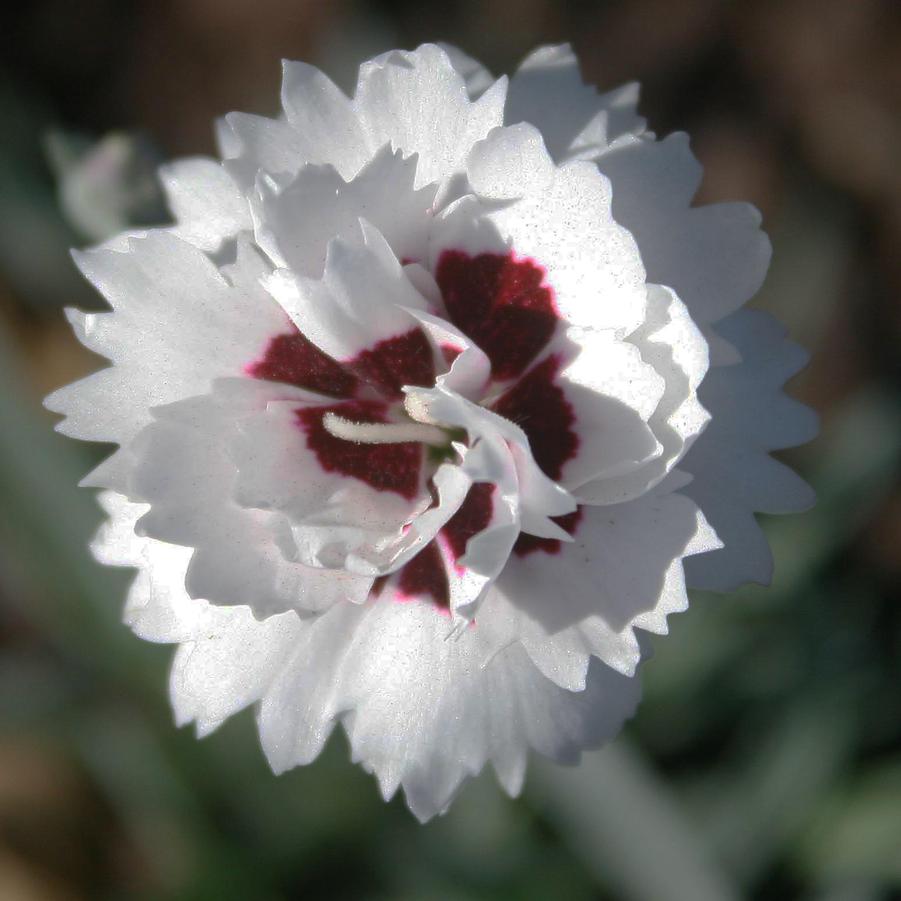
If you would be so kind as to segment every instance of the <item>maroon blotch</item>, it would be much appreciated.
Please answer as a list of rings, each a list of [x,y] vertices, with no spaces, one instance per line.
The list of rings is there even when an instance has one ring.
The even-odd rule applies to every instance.
[[[448,609],[450,604],[449,586],[445,566],[438,547],[434,542],[430,542],[399,571],[398,586],[401,593],[409,597],[429,595],[438,607]]]
[[[424,454],[423,445],[414,441],[389,444],[374,444],[358,443],[335,437],[324,427],[323,418],[328,411],[353,422],[373,423],[386,421],[386,404],[368,401],[351,401],[332,406],[303,408],[296,411],[296,416],[307,437],[307,445],[315,454],[320,465],[325,470],[359,479],[378,491],[392,491],[408,499],[416,497],[420,488],[420,474]]]
[[[404,334],[379,341],[372,348],[362,351],[344,364],[360,378],[374,386],[383,394],[393,399],[401,398],[403,385],[426,387],[434,386],[436,375],[434,356],[431,344],[423,331],[417,327]]]
[[[339,363],[324,353],[304,336],[292,323],[289,332],[275,336],[270,341],[262,358],[244,368],[247,374],[255,378],[290,384],[309,390],[337,397],[353,397],[358,387],[358,379]]]
[[[487,527],[491,520],[493,511],[492,496],[495,488],[491,483],[478,483],[471,486],[461,506],[442,528],[441,533],[446,540],[455,558],[458,559],[464,555],[469,539]]]
[[[435,274],[450,320],[480,346],[490,359],[494,377],[501,380],[519,376],[551,339],[559,319],[550,287],[543,284],[545,270],[530,259],[516,259],[513,254],[484,253],[473,256],[461,251],[447,250],[440,256]]]
[[[564,464],[576,456],[580,439],[573,428],[576,419],[573,409],[555,379],[560,367],[559,359],[552,355],[533,368],[495,402],[492,408],[495,412],[520,426],[527,436],[534,460],[548,477],[555,480],[560,478]]]

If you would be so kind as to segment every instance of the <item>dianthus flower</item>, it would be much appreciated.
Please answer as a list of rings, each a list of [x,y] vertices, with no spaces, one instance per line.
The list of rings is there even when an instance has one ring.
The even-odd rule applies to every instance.
[[[176,162],[162,171],[175,226],[126,235],[75,257],[82,271],[111,304],[112,312],[69,315],[80,340],[113,364],[49,398],[66,434],[120,445],[84,482],[100,489],[109,518],[92,546],[101,562],[138,568],[125,619],[141,638],[178,644],[169,686],[176,717],[206,735],[243,707],[254,704],[263,750],[277,773],[315,759],[338,721],[346,730],[354,759],[376,775],[386,799],[402,786],[411,810],[422,820],[446,809],[464,778],[490,762],[508,793],[520,790],[529,748],[568,763],[613,736],[638,703],[642,632],[665,633],[667,615],[687,607],[686,584],[719,591],[770,578],[771,556],[753,513],[798,510],[812,502],[808,486],[767,452],[808,440],[816,427],[811,413],[781,393],[782,384],[805,360],[768,315],[739,310],[762,283],[771,251],[754,208],[738,203],[691,207],[702,173],[682,133],[658,141],[637,114],[634,84],[602,95],[584,85],[569,47],[540,48],[507,81],[453,49],[429,45],[363,63],[352,99],[308,64],[285,63],[280,118],[231,113],[218,125],[222,162],[197,158]]]

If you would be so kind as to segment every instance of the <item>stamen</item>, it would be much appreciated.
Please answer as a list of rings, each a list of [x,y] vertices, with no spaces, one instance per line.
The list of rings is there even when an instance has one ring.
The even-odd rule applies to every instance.
[[[403,423],[385,423],[353,422],[337,415],[333,412],[328,412],[323,417],[322,422],[325,429],[336,438],[356,443],[381,444],[416,442],[437,446],[446,446],[451,438],[446,431],[435,426],[415,422]]]

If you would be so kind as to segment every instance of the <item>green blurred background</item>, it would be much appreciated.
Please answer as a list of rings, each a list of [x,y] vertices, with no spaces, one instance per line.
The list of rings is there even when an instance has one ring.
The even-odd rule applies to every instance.
[[[901,445],[901,5],[895,0],[785,0],[781,2],[473,0],[427,4],[410,0],[157,0],[34,0],[5,11],[0,29],[0,797],[0,900],[30,899],[616,899],[700,901],[740,898],[863,901],[901,897],[901,665],[899,449]],[[348,762],[345,741],[337,735],[320,761],[276,779],[266,768],[248,711],[202,742],[173,726],[164,687],[171,648],[140,643],[118,621],[130,572],[100,568],[85,548],[101,517],[91,494],[74,486],[104,451],[59,437],[41,396],[101,364],[76,344],[60,312],[65,304],[98,308],[102,303],[78,277],[66,252],[130,225],[164,217],[153,172],[160,158],[212,151],[212,119],[232,109],[274,113],[281,56],[313,61],[347,87],[360,58],[431,39],[451,40],[502,72],[536,44],[571,39],[589,80],[605,88],[633,78],[643,81],[643,111],[659,134],[686,129],[705,168],[702,201],[750,199],[760,207],[775,246],[774,266],[757,304],[776,312],[814,359],[791,390],[823,415],[822,437],[785,457],[813,482],[821,498],[814,512],[766,523],[778,561],[775,585],[728,597],[697,595],[645,668],[646,700],[620,740],[573,771],[534,762],[523,798],[511,803],[486,776],[469,785],[450,814],[422,828],[398,801],[383,805],[372,780]]]

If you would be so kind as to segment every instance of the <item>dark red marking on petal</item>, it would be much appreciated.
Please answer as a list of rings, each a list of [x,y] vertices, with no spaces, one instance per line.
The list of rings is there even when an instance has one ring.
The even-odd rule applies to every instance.
[[[469,539],[487,527],[491,520],[493,512],[493,504],[492,497],[495,486],[490,483],[478,483],[471,486],[461,506],[442,528],[441,532],[455,558],[458,559],[464,555]]]
[[[450,604],[450,592],[446,569],[439,549],[435,542],[430,542],[400,570],[398,578],[398,589],[404,595],[411,598],[428,594],[439,608],[448,609]]]
[[[445,362],[449,367],[463,351],[462,349],[454,345],[448,344],[442,344],[440,349]]]
[[[433,540],[399,571],[398,588],[403,596],[411,597],[429,595],[439,608],[449,609],[449,586],[446,564],[437,542]],[[489,483],[479,483],[471,487],[461,506],[441,530],[441,536],[454,557],[458,559],[464,555],[468,541],[471,537],[484,529],[490,522],[493,508],[492,497],[494,486]]]
[[[573,409],[560,386],[554,382],[560,367],[560,360],[553,355],[536,366],[496,400],[492,408],[495,412],[520,426],[527,436],[534,460],[550,479],[559,479],[565,463],[576,456],[580,440],[573,427],[576,419]]]
[[[420,473],[424,457],[424,446],[415,442],[384,444],[369,444],[352,442],[335,437],[323,426],[323,417],[328,411],[353,422],[386,422],[386,404],[369,401],[351,401],[327,407],[318,406],[298,409],[295,414],[307,437],[307,445],[316,455],[318,461],[324,470],[357,478],[379,491],[392,491],[408,499],[415,498],[420,489]]]
[[[436,376],[434,356],[431,344],[423,331],[417,327],[406,333],[380,341],[371,348],[361,352],[345,364],[358,376],[373,385],[382,393],[391,398],[402,397],[402,386],[409,385],[428,387],[434,385]]]
[[[358,379],[339,363],[324,353],[304,336],[292,323],[289,332],[275,336],[270,341],[262,358],[246,366],[244,372],[255,378],[291,384],[309,390],[337,397],[353,397],[358,387]]]
[[[461,251],[446,250],[439,259],[435,274],[450,320],[480,346],[490,359],[494,378],[507,379],[519,376],[551,339],[559,319],[554,303],[552,289],[543,283],[546,271],[532,260],[515,258],[513,254],[484,253],[473,256]]]
[[[533,552],[542,551],[549,554],[559,554],[563,543],[557,539],[542,538],[521,532],[513,548],[513,552],[522,558]],[[571,535],[575,534],[578,525],[582,518],[582,508],[578,507],[574,512],[551,519]]]

